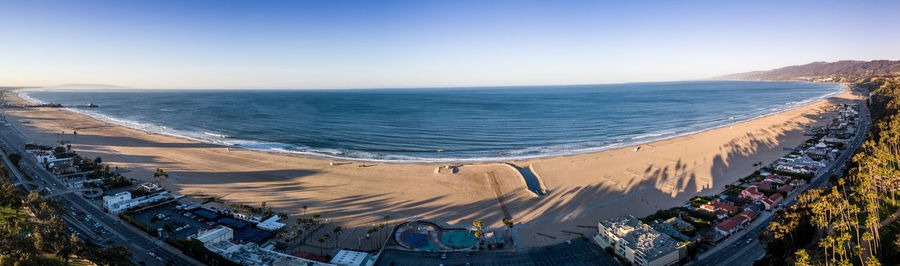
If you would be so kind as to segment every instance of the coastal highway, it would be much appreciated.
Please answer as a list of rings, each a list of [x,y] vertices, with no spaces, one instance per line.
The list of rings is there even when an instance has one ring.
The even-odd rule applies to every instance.
[[[771,212],[767,212],[765,219],[761,216],[748,227],[724,241],[719,243],[717,247],[699,256],[698,265],[731,265],[735,266],[750,265],[765,255],[764,246],[757,240],[757,236],[774,218]],[[853,140],[848,147],[835,161],[822,171],[818,172],[806,189],[818,189],[827,183],[831,174],[841,174],[854,153],[863,143],[871,125],[870,117],[867,108],[863,106],[864,101],[860,101],[860,122]],[[801,193],[795,193],[781,208],[786,208],[796,203],[794,199]],[[752,239],[750,244],[746,243],[747,239]]]
[[[161,240],[154,238],[139,230],[121,221],[115,216],[104,212],[96,205],[74,193],[67,193],[59,196],[66,210],[76,210],[84,213],[85,217],[72,217],[81,219],[91,215],[89,220],[100,224],[109,230],[109,234],[103,239],[86,230],[84,225],[78,226],[77,224],[71,227],[83,236],[100,243],[111,240],[113,244],[127,246],[132,254],[132,258],[135,263],[151,265],[160,265],[166,263],[177,265],[204,265],[167,245]],[[20,162],[21,169],[37,182],[54,191],[62,191],[68,189],[61,182],[29,156],[25,156],[24,146],[27,142],[27,138],[18,129],[13,126],[0,125],[0,146],[4,151],[22,154],[23,158]],[[17,180],[23,181],[24,177],[8,159],[3,153],[4,163]],[[147,252],[153,252],[162,258],[162,262],[150,256]],[[65,219],[71,225],[77,222],[72,219]]]

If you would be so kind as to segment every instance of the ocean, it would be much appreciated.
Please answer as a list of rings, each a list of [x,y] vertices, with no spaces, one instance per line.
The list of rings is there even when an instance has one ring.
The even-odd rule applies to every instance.
[[[105,121],[141,130],[211,143],[272,152],[360,160],[402,162],[465,162],[527,159],[590,152],[659,140],[719,127],[794,108],[842,92],[840,84],[824,83],[725,81],[692,81],[591,85],[396,89],[336,90],[69,90],[62,88],[23,90],[19,94],[28,101],[61,103],[71,110]],[[80,107],[93,102],[98,108]]]

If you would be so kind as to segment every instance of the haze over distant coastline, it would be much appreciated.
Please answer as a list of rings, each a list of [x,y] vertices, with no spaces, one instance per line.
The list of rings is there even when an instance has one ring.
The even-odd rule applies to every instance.
[[[900,74],[900,61],[880,60],[867,61],[845,60],[833,62],[814,62],[802,65],[789,66],[765,71],[756,71],[732,74],[715,77],[714,80],[744,80],[767,81],[838,81],[870,76],[886,76]]]

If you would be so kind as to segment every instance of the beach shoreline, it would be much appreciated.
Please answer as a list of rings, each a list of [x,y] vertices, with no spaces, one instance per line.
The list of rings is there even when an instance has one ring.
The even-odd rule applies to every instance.
[[[347,234],[354,237],[387,214],[395,221],[422,218],[449,224],[469,224],[477,218],[488,225],[501,227],[503,218],[512,218],[524,246],[540,246],[564,241],[569,231],[589,233],[599,220],[629,214],[640,217],[661,209],[681,205],[692,196],[718,193],[726,185],[753,172],[755,161],[769,162],[787,153],[782,148],[795,146],[806,139],[802,131],[805,126],[823,123],[827,118],[820,110],[828,104],[845,103],[857,97],[846,91],[838,95],[781,112],[698,132],[640,144],[641,150],[633,150],[634,145],[593,152],[534,159],[505,161],[520,167],[531,167],[538,175],[548,194],[540,198],[526,188],[522,175],[504,163],[496,162],[465,163],[448,172],[440,169],[448,163],[400,163],[341,160],[340,165],[330,166],[332,159],[263,152],[222,146],[137,130],[105,122],[74,112],[52,108],[6,109],[4,113],[30,140],[44,145],[59,143],[59,133],[79,128],[77,139],[71,136],[64,140],[83,156],[102,157],[104,162],[126,169],[125,176],[147,180],[156,167],[166,169],[173,177],[163,181],[164,187],[177,193],[213,195],[237,203],[257,205],[263,200],[276,210],[295,217],[302,212],[302,205],[358,233]],[[6,92],[7,100],[22,102],[15,93]]]
[[[84,112],[72,107],[66,107],[62,109],[108,123],[117,125],[148,133],[211,144],[229,148],[263,152],[276,155],[301,156],[332,160],[349,161],[361,163],[421,164],[465,164],[488,163],[500,163],[512,161],[521,161],[587,154],[623,148],[632,148],[642,145],[690,135],[725,127],[740,123],[778,114],[795,109],[847,92],[850,85],[845,83],[827,82],[840,85],[841,90],[802,100],[802,104],[737,120],[724,124],[681,132],[670,131],[658,132],[652,132],[637,136],[621,139],[619,143],[612,143],[600,146],[584,147],[530,155],[462,158],[442,158],[436,157],[412,159],[381,159],[354,157],[346,155],[329,154],[324,152],[290,150],[286,148],[255,148],[237,144],[229,144],[226,139],[231,139],[219,134],[203,132],[203,134],[219,137],[223,140],[213,140],[191,137],[187,135],[168,132],[157,132],[130,125],[125,121],[108,116],[104,114]],[[44,104],[45,102],[26,95],[26,91],[39,90],[43,88],[13,89],[17,97],[31,104]],[[291,145],[284,143],[272,143],[287,146]],[[132,121],[130,122],[144,124],[144,122]],[[156,127],[167,128],[160,125],[152,125]]]

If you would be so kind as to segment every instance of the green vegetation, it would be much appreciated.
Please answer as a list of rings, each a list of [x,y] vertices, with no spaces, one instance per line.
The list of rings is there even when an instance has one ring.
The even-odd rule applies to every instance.
[[[115,247],[107,249],[100,249],[83,242],[74,235],[68,232],[66,223],[62,219],[63,214],[60,202],[56,200],[43,198],[35,192],[26,194],[8,182],[4,171],[0,171],[3,175],[0,181],[0,248],[0,265],[66,265],[75,256],[87,259],[98,265],[125,265],[130,264],[130,255],[125,247]]]
[[[803,265],[851,265],[877,265],[884,264],[895,265],[899,262],[900,242],[896,242],[898,225],[896,221],[888,221],[898,205],[900,188],[900,121],[900,77],[869,77],[861,80],[856,84],[856,88],[876,88],[870,100],[873,127],[867,140],[853,157],[847,175],[833,178],[833,186],[822,189],[811,189],[798,196],[796,205],[776,213],[774,222],[770,223],[768,232],[763,232],[760,238],[767,241],[767,256],[757,264],[778,265],[790,264]],[[880,224],[892,222],[883,228]]]
[[[133,184],[129,179],[118,173],[112,172],[109,166],[102,164],[102,158],[98,157],[93,159],[85,157],[83,158],[73,152],[69,152],[72,154],[79,169],[84,172],[92,172],[86,176],[89,179],[99,179],[103,180],[102,186],[104,190],[108,190],[118,188],[130,186]],[[91,183],[88,183],[87,186],[95,186]],[[63,147],[57,147],[58,149]]]
[[[26,215],[22,212],[18,210],[15,210],[9,207],[5,206],[0,206],[0,221],[4,221],[5,222],[10,220],[17,221],[21,221],[25,219]]]

